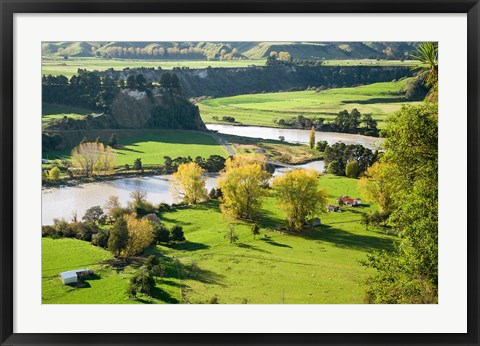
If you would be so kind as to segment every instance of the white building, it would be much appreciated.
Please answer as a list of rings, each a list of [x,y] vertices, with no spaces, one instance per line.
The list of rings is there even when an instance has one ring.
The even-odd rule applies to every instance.
[[[78,282],[80,277],[87,276],[94,273],[93,272],[93,271],[87,268],[82,268],[84,269],[80,269],[68,271],[60,273],[60,276],[63,284],[74,284]]]

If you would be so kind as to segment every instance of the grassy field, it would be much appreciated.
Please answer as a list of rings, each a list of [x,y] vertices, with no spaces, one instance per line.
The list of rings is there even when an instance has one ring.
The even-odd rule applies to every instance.
[[[250,94],[205,100],[198,104],[202,118],[207,123],[221,122],[222,116],[233,116],[237,123],[245,125],[276,126],[274,119],[287,119],[301,114],[307,117],[321,117],[327,119],[333,119],[341,110],[351,111],[355,107],[363,114],[370,113],[379,123],[378,128],[382,128],[385,116],[399,109],[403,103],[407,103],[403,96],[402,90],[406,87],[406,79],[396,82],[373,83],[369,85],[347,88],[339,88],[329,89],[318,93],[313,90],[292,92],[267,93],[263,94]],[[213,120],[214,116],[218,117],[220,121]]]
[[[140,136],[125,138],[120,137],[119,141],[122,147],[115,150],[117,154],[117,166],[121,166],[128,164],[131,166],[136,158],[141,158],[143,165],[156,165],[164,163],[164,156],[169,156],[173,158],[190,156],[193,158],[200,156],[207,158],[211,155],[227,156],[225,149],[220,145],[209,135],[204,133],[188,131],[159,130],[149,134],[147,129],[144,135]],[[43,157],[52,159],[58,156],[70,157],[71,147],[69,149],[44,153]],[[106,142],[109,138],[102,138]]]
[[[323,64],[327,66],[413,66],[419,62],[412,60],[407,60],[403,61],[399,60],[387,60],[365,59],[356,59],[352,60],[325,60]]]
[[[74,239],[56,239],[42,238],[42,303],[47,304],[64,304],[69,303],[73,304],[90,303],[132,303],[125,297],[125,291],[128,286],[128,281],[130,274],[127,272],[117,273],[107,264],[102,264],[102,262],[112,259],[112,255],[107,251],[96,247],[86,242]],[[63,285],[59,277],[59,273],[65,271],[83,268],[89,268],[95,271],[96,276],[94,280],[88,280],[85,288],[79,289]],[[129,268],[130,271],[134,269]]]
[[[247,302],[251,304],[274,303],[300,304],[305,303],[362,303],[364,295],[364,281],[371,271],[359,265],[358,261],[375,250],[390,250],[396,238],[371,230],[367,231],[360,221],[362,212],[374,211],[375,207],[366,205],[356,208],[345,208],[345,212],[323,214],[321,226],[293,235],[273,231],[283,224],[284,217],[274,197],[268,197],[265,202],[260,222],[261,234],[254,240],[250,232],[251,224],[236,221],[235,228],[241,240],[236,244],[230,244],[225,238],[227,222],[220,212],[217,201],[195,206],[180,208],[162,214],[161,218],[167,225],[178,224],[184,228],[187,241],[171,247],[159,246],[148,248],[145,255],[154,254],[161,257],[166,268],[165,278],[158,282],[154,297],[147,301],[141,300],[135,302],[172,303],[179,302],[206,303],[216,295],[221,303],[239,304]],[[116,271],[99,262],[110,259],[109,253],[79,240],[63,239],[57,240],[43,239],[43,303],[135,303],[126,298],[125,289],[135,267],[129,266],[122,271]],[[76,289],[63,286],[57,276],[60,271],[87,266],[98,273],[98,279],[89,281],[90,287]],[[320,178],[321,185],[328,190],[331,203],[341,194],[356,196],[357,180],[326,175]]]
[[[45,125],[55,120],[61,119],[65,117],[76,119],[81,119],[90,114],[95,113],[94,111],[72,106],[64,105],[59,105],[46,103],[42,103],[42,124]]]
[[[315,149],[310,149],[310,147],[306,145],[283,142],[279,140],[272,140],[257,138],[244,137],[232,135],[222,134],[222,137],[232,144],[236,151],[243,154],[247,154],[254,153],[254,150],[259,149],[264,150],[266,154],[271,160],[289,164],[301,164],[312,161],[322,159],[323,155],[324,154]]]
[[[42,75],[63,75],[70,77],[77,74],[79,68],[82,69],[103,71],[112,68],[116,70],[121,70],[128,67],[131,68],[142,67],[155,68],[160,67],[166,70],[176,67],[201,68],[205,68],[210,66],[214,68],[229,67],[247,67],[252,65],[261,66],[265,65],[265,59],[251,60],[227,60],[223,61],[195,60],[145,60],[123,59],[107,59],[85,58],[71,58],[67,60],[59,59],[44,59],[42,62]],[[322,64],[330,66],[411,66],[413,61],[386,60],[364,59],[357,60],[325,60]]]
[[[234,60],[230,61],[186,60],[138,60],[108,59],[80,58],[73,58],[66,60],[42,60],[42,75],[63,75],[70,77],[77,74],[78,69],[97,70],[102,71],[111,68],[118,70],[122,70],[127,67],[132,68],[144,67],[151,68],[156,68],[160,67],[167,70],[176,67],[201,68],[214,67],[246,67],[252,65],[261,66],[265,65],[265,60]]]

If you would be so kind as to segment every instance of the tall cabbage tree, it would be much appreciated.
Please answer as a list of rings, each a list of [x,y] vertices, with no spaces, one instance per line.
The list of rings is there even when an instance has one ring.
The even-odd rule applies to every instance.
[[[412,53],[412,58],[417,61],[417,65],[412,68],[419,71],[420,76],[424,77],[426,82],[427,86],[431,87],[429,94],[427,96],[427,100],[434,102],[437,100],[438,96],[438,44],[430,42],[420,43],[416,51],[413,55]]]

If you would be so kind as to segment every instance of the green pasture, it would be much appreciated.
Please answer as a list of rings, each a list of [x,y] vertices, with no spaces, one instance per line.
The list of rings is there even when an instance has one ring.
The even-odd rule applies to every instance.
[[[42,124],[46,125],[51,122],[57,120],[62,119],[65,117],[76,119],[81,119],[90,114],[95,113],[94,111],[78,107],[65,105],[61,105],[46,103],[42,103]]]
[[[94,70],[103,71],[112,68],[116,70],[122,70],[125,68],[138,68],[142,67],[151,68],[156,68],[160,67],[166,70],[173,69],[174,67],[198,69],[210,67],[215,68],[235,67],[264,66],[266,61],[265,59],[244,60],[148,60],[122,59],[81,58],[69,58],[68,60],[60,59],[48,59],[44,58],[42,62],[42,75],[63,75],[70,77],[78,73],[78,69]],[[410,61],[365,59],[354,59],[350,60],[324,60],[322,64],[330,66],[411,66],[415,63]]]
[[[250,94],[204,100],[198,104],[202,118],[207,123],[221,122],[223,116],[233,116],[237,123],[245,125],[276,126],[274,119],[287,119],[301,114],[307,117],[314,118],[334,119],[339,111],[356,108],[363,114],[370,113],[378,122],[381,129],[385,116],[398,110],[402,104],[408,103],[412,104],[417,102],[407,102],[403,93],[406,83],[406,79],[400,81],[377,83],[357,87],[328,89],[320,92],[314,90],[258,94]],[[218,121],[212,117],[218,117]]]
[[[254,240],[250,231],[252,223],[228,221],[220,214],[218,202],[210,202],[199,205],[179,208],[161,214],[162,221],[169,225],[177,224],[183,227],[187,241],[173,246],[158,246],[147,249],[144,255],[154,254],[160,257],[166,269],[165,278],[158,282],[154,297],[148,300],[132,301],[127,299],[125,291],[130,277],[135,269],[132,265],[118,272],[100,262],[110,258],[109,253],[79,240],[63,239],[59,240],[43,239],[43,303],[134,303],[142,302],[165,303],[187,302],[194,303],[207,303],[216,295],[220,303],[238,304],[242,303],[257,304],[352,303],[363,303],[364,291],[364,281],[372,270],[361,266],[357,262],[376,250],[391,250],[396,238],[374,230],[365,230],[365,226],[360,223],[362,213],[375,210],[375,206],[365,205],[355,208],[344,207],[343,213],[326,213],[321,216],[322,225],[296,234],[289,234],[278,231],[284,222],[284,216],[275,197],[271,196],[265,200],[260,220],[261,234]],[[91,287],[77,289],[63,286],[56,275],[61,271],[86,266],[99,269],[99,279],[90,281]],[[320,178],[321,187],[328,189],[331,204],[340,194],[359,195],[356,189],[358,180],[326,175]],[[239,242],[231,245],[225,237],[228,222],[232,222],[239,237]]]
[[[131,167],[136,158],[141,158],[143,165],[157,165],[165,163],[164,156],[170,156],[171,158],[191,156],[193,158],[200,156],[207,158],[211,155],[227,156],[225,149],[220,145],[209,135],[201,132],[173,130],[157,130],[153,133],[145,129],[145,134],[139,136],[122,138],[121,132],[118,132],[121,147],[115,150],[117,157],[116,166],[122,166],[128,163]],[[64,150],[54,151],[44,153],[43,157],[52,159],[58,156],[69,158],[72,147]],[[101,138],[102,142],[108,143],[109,138]],[[95,137],[88,140],[95,141]]]
[[[331,66],[413,66],[419,63],[413,60],[407,60],[403,61],[399,60],[387,60],[365,59],[352,59],[350,60],[324,60],[322,65]]]

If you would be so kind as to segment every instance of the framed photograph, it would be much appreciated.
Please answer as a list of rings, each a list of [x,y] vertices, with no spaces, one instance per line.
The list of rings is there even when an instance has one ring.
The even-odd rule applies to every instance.
[[[1,211],[1,345],[52,344],[184,345],[205,344],[413,344],[478,345],[479,310],[478,239],[479,27],[479,1],[244,1],[120,1],[1,1]]]

